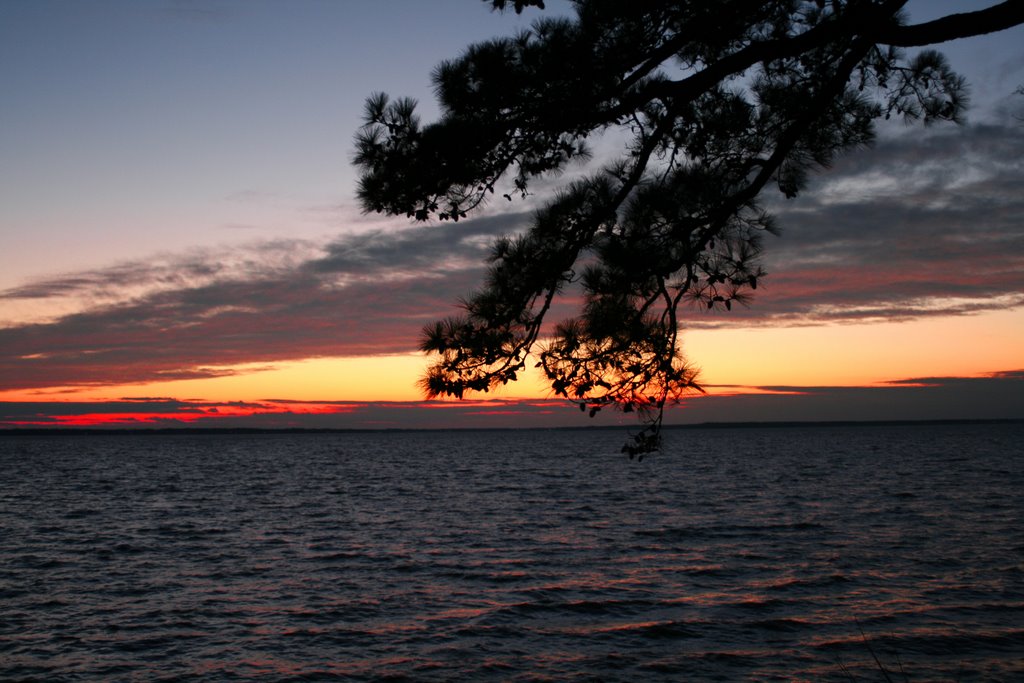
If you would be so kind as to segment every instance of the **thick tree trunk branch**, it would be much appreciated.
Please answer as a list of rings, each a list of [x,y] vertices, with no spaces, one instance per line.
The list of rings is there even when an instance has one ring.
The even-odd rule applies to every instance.
[[[691,100],[731,76],[741,73],[756,64],[794,57],[843,37],[852,39],[867,32],[867,27],[876,24],[879,13],[889,18],[905,4],[905,0],[894,0],[881,7],[872,7],[849,13],[835,20],[825,22],[803,33],[783,39],[754,42],[739,50],[722,58],[698,72],[679,81],[664,81],[653,84],[640,95],[649,99],[668,96],[678,101]],[[1010,0],[1007,4],[1023,4],[1024,0]],[[623,105],[637,106],[634,100]],[[881,42],[872,37],[872,42]]]
[[[916,25],[884,27],[870,35],[871,39],[879,43],[900,47],[913,47],[931,45],[956,39],[986,34],[1010,28],[1024,23],[1024,0],[1007,0],[997,5],[974,12],[953,14],[936,20]]]
[[[757,63],[796,56],[845,34],[850,37],[863,36],[873,42],[901,47],[921,46],[998,31],[1024,24],[1024,0],[1007,0],[997,5],[975,12],[950,15],[934,21],[906,27],[890,25],[876,21],[879,15],[889,15],[899,9],[903,2],[893,2],[881,8],[869,8],[862,13],[851,13],[835,21],[824,23],[804,33],[786,39],[757,42],[721,59],[707,68],[682,80],[658,82],[639,94],[639,98],[672,97],[678,101],[691,99],[727,77],[743,71]],[[636,106],[636,97],[619,106],[623,109]]]

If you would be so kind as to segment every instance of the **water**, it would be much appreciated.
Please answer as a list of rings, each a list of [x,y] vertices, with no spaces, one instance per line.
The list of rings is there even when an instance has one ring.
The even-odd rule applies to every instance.
[[[0,679],[71,680],[482,680],[883,680],[877,660],[895,679],[964,680],[1024,680],[1024,425],[672,430],[666,452],[637,464],[617,453],[624,434],[611,431],[161,436],[15,437],[0,438]]]

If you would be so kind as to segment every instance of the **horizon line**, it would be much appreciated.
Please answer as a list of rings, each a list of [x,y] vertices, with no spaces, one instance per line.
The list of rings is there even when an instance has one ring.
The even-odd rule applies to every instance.
[[[463,432],[554,431],[628,431],[635,429],[636,425],[582,425],[574,426],[472,427],[315,428],[295,427],[272,428],[250,427],[197,427],[193,426],[171,427],[0,427],[0,437],[21,436],[35,436],[174,435],[342,434],[347,433]],[[985,424],[1024,424],[1024,417],[1018,418],[907,419],[891,420],[831,420],[729,421],[712,421],[688,424],[674,424],[662,425],[664,430],[778,428],[805,428],[952,425]]]

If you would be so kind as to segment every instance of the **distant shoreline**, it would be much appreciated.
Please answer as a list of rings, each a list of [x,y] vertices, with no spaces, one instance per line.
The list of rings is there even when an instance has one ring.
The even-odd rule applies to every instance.
[[[152,435],[280,435],[311,434],[452,432],[582,431],[627,431],[638,428],[632,425],[589,426],[533,427],[397,428],[268,428],[246,427],[80,427],[33,427],[0,429],[0,437],[23,436],[102,436],[125,435],[137,436]],[[710,422],[689,424],[665,425],[664,430],[778,428],[826,428],[849,427],[970,425],[996,424],[1001,425],[1024,424],[1024,418],[1016,419],[976,419],[825,421],[766,421]]]

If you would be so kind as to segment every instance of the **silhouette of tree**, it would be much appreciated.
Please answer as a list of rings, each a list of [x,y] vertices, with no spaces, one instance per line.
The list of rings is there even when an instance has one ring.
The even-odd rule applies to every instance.
[[[438,122],[421,126],[413,101],[374,94],[366,101],[365,126],[357,133],[355,162],[361,170],[358,194],[365,211],[458,221],[496,192],[510,201],[527,195],[535,178],[555,175],[573,161],[589,159],[588,137],[613,128],[628,133],[622,156],[581,180],[566,183],[536,215],[525,233],[496,241],[484,287],[461,303],[465,313],[424,328],[421,348],[438,356],[422,383],[429,397],[487,390],[516,379],[534,353],[555,394],[578,402],[591,415],[607,406],[643,413],[645,427],[624,449],[631,456],[658,449],[664,405],[701,388],[680,350],[679,329],[684,306],[727,309],[746,301],[762,277],[760,236],[776,227],[756,199],[770,184],[790,199],[799,193],[811,171],[828,166],[839,153],[872,143],[876,119],[900,116],[912,122],[960,121],[967,102],[965,84],[939,52],[924,49],[910,56],[903,50],[1004,29],[1024,22],[1024,0],[1015,0],[921,24],[905,25],[902,0],[678,0],[575,0],[575,18],[542,18],[520,34],[470,45],[461,57],[441,63],[432,74],[442,114]],[[571,284],[583,289],[580,314],[551,328],[542,326],[555,298]],[[498,10],[543,7],[543,0],[484,0]]]

